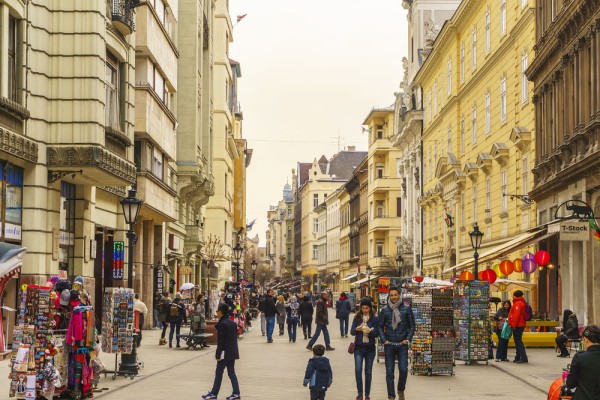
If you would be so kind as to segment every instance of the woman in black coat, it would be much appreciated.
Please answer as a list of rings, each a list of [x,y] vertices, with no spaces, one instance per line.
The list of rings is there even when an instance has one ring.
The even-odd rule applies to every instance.
[[[509,361],[507,355],[509,339],[502,339],[501,334],[505,321],[508,317],[512,305],[509,299],[503,302],[502,308],[498,309],[496,313],[493,318],[496,322],[496,332],[498,339],[498,345],[496,353],[496,362],[505,361]]]
[[[563,314],[563,333],[555,339],[557,346],[561,352],[557,357],[568,357],[569,353],[567,349],[566,344],[570,339],[575,340],[580,339],[579,332],[579,326],[577,318],[575,314],[570,310],[566,309]]]
[[[299,312],[305,340],[312,338],[312,325],[314,309],[312,303],[309,296],[305,295],[302,302],[300,303]]]

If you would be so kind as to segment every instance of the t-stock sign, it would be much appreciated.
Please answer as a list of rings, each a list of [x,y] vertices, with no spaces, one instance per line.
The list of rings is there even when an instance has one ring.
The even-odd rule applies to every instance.
[[[124,242],[120,241],[116,241],[113,245],[113,279],[118,280],[124,280]]]

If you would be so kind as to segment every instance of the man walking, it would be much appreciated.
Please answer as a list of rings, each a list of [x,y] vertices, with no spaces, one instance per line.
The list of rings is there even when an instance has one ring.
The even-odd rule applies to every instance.
[[[312,338],[309,342],[306,348],[312,351],[312,347],[318,339],[322,330],[323,334],[326,346],[326,350],[330,351],[335,350],[330,344],[330,337],[328,331],[328,307],[327,309],[328,294],[327,292],[323,292],[320,299],[316,301],[316,310],[315,317],[316,329],[314,334]]]
[[[523,293],[520,289],[514,292],[513,305],[509,313],[508,320],[508,325],[510,325],[513,331],[513,335],[516,351],[516,355],[513,362],[519,364],[524,363],[528,363],[528,359],[522,339],[523,334],[526,324],[527,303],[525,301],[523,297]]]
[[[239,386],[235,370],[235,360],[239,359],[239,355],[237,331],[237,325],[231,320],[227,316],[229,308],[226,304],[220,304],[217,310],[217,315],[219,319],[216,328],[218,335],[218,341],[215,355],[217,363],[212,391],[202,396],[203,399],[217,399],[220,389],[225,368],[226,368],[233,388],[233,393],[225,399],[229,400],[241,399]]]
[[[272,337],[275,325],[275,320],[278,313],[275,303],[274,292],[272,289],[269,289],[265,298],[264,307],[264,312],[266,321],[267,339],[267,343],[273,343],[273,339]]]
[[[260,316],[260,320],[262,337],[266,335],[266,318],[264,313],[265,299],[265,295],[261,294],[258,301],[258,308],[257,306]]]
[[[398,400],[405,400],[404,394],[408,373],[408,349],[415,331],[415,322],[413,313],[411,307],[403,303],[400,299],[400,290],[396,287],[389,288],[389,298],[388,305],[383,308],[379,317],[379,336],[384,345],[386,372],[386,379],[388,395],[388,400],[393,400],[396,398],[394,385],[395,373],[395,362],[398,358],[398,366],[400,371],[400,375],[397,387],[398,395]]]
[[[139,293],[136,293],[134,297],[134,311],[139,311],[139,333],[137,339],[137,344],[138,348],[141,345],[143,325],[148,314],[148,309],[146,305],[141,301]]]

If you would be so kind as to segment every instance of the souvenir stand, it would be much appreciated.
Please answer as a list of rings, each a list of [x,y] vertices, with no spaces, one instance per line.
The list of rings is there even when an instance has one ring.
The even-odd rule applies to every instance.
[[[455,358],[463,361],[467,364],[471,362],[484,361],[488,364],[488,356],[490,331],[489,314],[489,282],[485,281],[456,281],[454,287],[454,325],[456,333],[456,343]]]
[[[102,351],[108,353],[115,354],[115,367],[114,371],[104,371],[105,376],[112,374],[112,379],[115,380],[117,375],[123,375],[128,376],[133,379],[134,374],[129,371],[123,370],[117,370],[118,364],[117,358],[119,354],[131,354],[134,343],[134,294],[133,289],[127,288],[105,288],[102,321]]]

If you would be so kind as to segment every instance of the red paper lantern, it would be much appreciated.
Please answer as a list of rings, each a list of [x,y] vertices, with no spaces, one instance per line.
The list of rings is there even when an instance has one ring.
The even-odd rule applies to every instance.
[[[419,283],[423,282],[424,278],[423,276],[414,276],[413,279],[415,281],[418,283]]]
[[[509,260],[505,260],[500,263],[500,269],[501,273],[505,275],[509,275],[513,273],[515,269],[514,263],[511,261]]]
[[[522,269],[523,261],[520,259],[518,258],[513,261],[514,268],[514,272],[519,272],[517,273],[523,272],[523,267]]]
[[[471,281],[475,279],[474,274],[468,271],[465,271],[461,273],[459,277],[459,280],[467,281]]]
[[[549,264],[550,262],[550,255],[547,251],[543,250],[539,250],[535,255],[534,259],[536,263],[540,266],[545,266]]]
[[[495,271],[491,269],[487,269],[483,271],[482,276],[483,280],[485,280],[492,284],[496,281],[497,277],[497,275]]]

